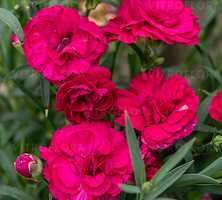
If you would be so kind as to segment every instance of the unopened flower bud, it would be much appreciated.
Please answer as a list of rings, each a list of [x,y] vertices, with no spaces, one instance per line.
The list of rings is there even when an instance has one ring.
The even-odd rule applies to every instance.
[[[165,58],[163,57],[159,57],[154,60],[154,65],[161,65],[165,62]]]
[[[17,173],[22,176],[28,178],[32,178],[37,176],[41,174],[42,170],[42,164],[41,160],[37,157],[31,154],[25,153],[17,157],[17,158],[14,164],[15,168]]]
[[[213,144],[216,146],[218,146],[222,145],[222,136],[218,135],[217,136],[213,138],[212,143]]]
[[[142,190],[146,192],[150,190],[152,185],[151,182],[145,182],[142,187]]]
[[[16,34],[12,34],[10,40],[13,46],[22,54],[24,54],[23,49],[22,43],[18,36]]]
[[[10,38],[11,42],[13,45],[13,46],[17,48],[17,47],[21,47],[22,45],[22,44],[19,38],[16,34],[12,34]]]

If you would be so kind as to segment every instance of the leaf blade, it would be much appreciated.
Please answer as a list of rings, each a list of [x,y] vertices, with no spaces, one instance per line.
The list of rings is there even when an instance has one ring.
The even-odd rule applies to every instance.
[[[16,16],[6,9],[2,8],[0,8],[0,21],[1,21],[9,26],[9,27],[20,39],[22,42],[24,39],[24,35],[22,27],[19,21]]]
[[[130,154],[134,171],[135,179],[137,185],[141,187],[146,180],[146,176],[145,167],[144,163],[142,159],[140,150],[138,142],[136,136],[136,134],[132,126],[127,112],[125,112],[126,131],[126,135],[129,148],[130,152]]]
[[[125,192],[125,193],[134,194],[139,194],[141,192],[139,187],[138,187],[134,185],[131,185],[124,184],[120,185],[121,190]]]
[[[175,183],[175,187],[181,187],[188,186],[196,184],[218,184],[219,182],[217,180],[205,175],[199,174],[185,174]]]
[[[44,108],[47,109],[49,108],[50,100],[50,85],[49,81],[48,81],[43,78],[40,79],[41,85],[41,94]]]
[[[175,154],[171,156],[161,168],[157,174],[154,177],[152,181],[153,184],[157,184],[159,181],[163,179],[165,175],[179,163],[185,156],[192,147],[196,139],[195,138],[185,144],[181,147],[180,148]]]
[[[220,170],[222,170],[222,157],[219,158],[212,163],[200,172],[200,174],[206,175],[209,176],[215,175],[213,174]]]
[[[11,197],[16,199],[19,200],[32,200],[32,197],[21,191],[14,187],[4,185],[0,185],[0,195],[5,196]]]
[[[152,200],[159,196],[160,195],[177,181],[186,171],[190,168],[194,161],[190,161],[190,162],[184,164],[176,168],[169,172],[167,176],[160,182],[151,189],[151,192],[147,193],[147,195],[145,195],[145,200]]]
[[[206,119],[208,114],[208,109],[212,98],[211,94],[210,96],[206,97],[201,103],[198,110],[197,114],[199,122],[199,123],[203,124],[205,120]]]

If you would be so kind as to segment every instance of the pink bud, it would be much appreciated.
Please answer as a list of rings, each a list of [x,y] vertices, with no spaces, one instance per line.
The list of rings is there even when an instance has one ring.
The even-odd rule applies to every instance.
[[[25,153],[17,157],[17,158],[14,164],[16,171],[18,174],[27,178],[32,178],[32,177],[40,175],[42,171],[42,165],[41,160],[37,157],[31,154]]]
[[[16,34],[12,34],[10,38],[10,40],[13,45],[13,46],[17,47],[22,45],[20,40],[18,36]]]

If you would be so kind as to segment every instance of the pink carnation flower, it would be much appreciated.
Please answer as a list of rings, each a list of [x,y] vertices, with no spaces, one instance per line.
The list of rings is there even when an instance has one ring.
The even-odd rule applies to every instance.
[[[154,40],[160,40],[168,44],[181,43],[187,45],[194,45],[199,43],[199,36],[200,28],[197,17],[193,12],[191,8],[185,6],[183,0],[122,0],[120,8],[117,15],[114,19],[110,20],[108,24],[104,29],[105,33],[110,41],[119,40],[125,43],[135,43],[138,38],[142,37]]]
[[[216,94],[217,95],[213,97],[209,110],[209,113],[211,117],[212,118],[217,121],[220,122],[222,122],[222,91],[220,91]]]
[[[106,49],[107,45],[106,40],[98,26],[93,23],[88,21],[86,18],[80,17],[76,10],[70,8],[66,8],[62,6],[52,6],[54,7],[45,8],[39,11],[27,24],[24,29],[25,34],[24,49],[27,60],[30,65],[47,79],[53,82],[60,81],[74,73],[80,73],[87,70],[92,65],[98,64],[99,59]]]
[[[174,143],[174,142],[187,136],[192,132],[197,122],[197,118],[196,114],[199,101],[198,97],[188,83],[186,79],[179,75],[172,75],[166,78],[160,68],[156,68],[148,72],[143,73],[134,78],[130,86],[129,90],[119,90],[118,95],[117,106],[121,114],[115,119],[119,124],[124,125],[124,110],[128,111],[131,120],[134,128],[142,132],[142,142],[148,146],[149,148],[154,150],[159,149],[165,149]]]
[[[74,126],[68,126],[56,131],[52,139],[51,144],[48,148],[44,147],[40,147],[41,156],[46,162],[44,170],[44,177],[48,182],[50,191],[55,198],[61,200],[110,200],[116,199],[120,193],[119,185],[123,183],[127,183],[130,178],[132,171],[130,158],[127,144],[125,139],[123,133],[117,131],[105,123],[84,123]]]
[[[68,120],[74,123],[80,123],[84,121],[95,121],[103,119],[107,114],[112,111],[116,102],[116,88],[115,84],[111,80],[111,74],[106,68],[100,67],[92,67],[88,72],[73,76],[64,81],[60,86],[57,93],[56,98],[56,107],[57,111],[64,111]]]

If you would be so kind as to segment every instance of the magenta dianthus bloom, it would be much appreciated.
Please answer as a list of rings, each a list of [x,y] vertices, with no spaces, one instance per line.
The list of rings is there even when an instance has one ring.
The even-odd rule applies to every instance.
[[[123,183],[127,183],[131,176],[132,170],[130,158],[127,144],[123,134],[110,127],[109,124],[103,123],[83,123],[79,125],[70,125],[56,131],[52,139],[51,144],[48,148],[44,147],[40,147],[41,156],[46,162],[44,173],[44,177],[48,182],[50,191],[55,198],[61,200],[87,199],[88,200],[108,200],[115,199],[121,192],[119,185]]]
[[[143,143],[153,150],[160,149],[164,149],[172,145],[177,141],[191,134],[197,122],[197,118],[196,113],[198,108],[199,100],[193,89],[189,86],[188,81],[183,77],[176,74],[166,77],[159,67],[152,70],[141,74],[140,74],[134,78],[130,85],[129,90],[118,90],[117,105],[119,110],[119,114],[116,119],[119,124],[124,125],[124,110],[128,111],[131,120],[134,128],[142,132],[141,138]]]
[[[64,111],[67,119],[71,122],[76,123],[80,123],[86,121],[97,121],[102,119],[113,111],[115,106],[116,100],[116,85],[111,80],[111,74],[108,69],[101,67],[93,67],[86,72],[81,74],[71,76],[60,85],[57,92],[56,97],[56,107],[57,111]]]
[[[43,75],[47,79],[52,82],[60,81],[72,74],[80,73],[88,70],[93,65],[97,65],[100,58],[107,48],[107,42],[100,29],[97,25],[83,17],[80,17],[77,11],[73,9],[60,6],[55,6],[41,9],[27,24],[24,29],[25,36],[24,47],[25,56],[30,66]]]
[[[186,6],[183,0],[122,0],[120,8],[116,17],[110,21],[104,28],[105,33],[110,41],[119,40],[125,43],[135,43],[138,39],[142,37],[154,40],[162,41],[168,44],[172,44],[179,43],[187,45],[194,45],[199,43],[199,37],[200,27],[197,16],[193,12],[192,8]]]

